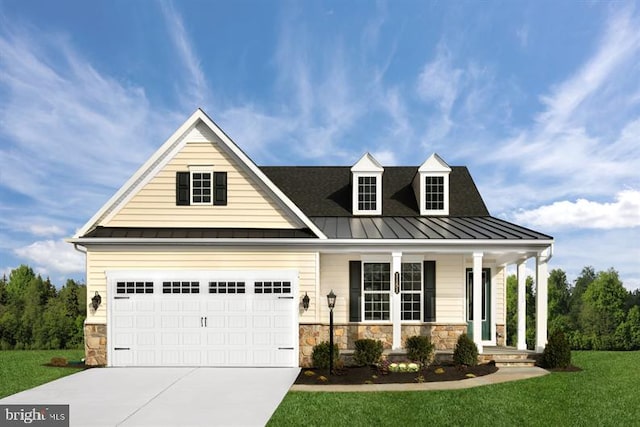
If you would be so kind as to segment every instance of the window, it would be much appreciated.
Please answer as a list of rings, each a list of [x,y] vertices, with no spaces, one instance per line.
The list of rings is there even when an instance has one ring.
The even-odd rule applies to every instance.
[[[138,281],[136,282],[132,281],[124,282],[116,282],[116,294],[153,294],[153,282],[146,282]]]
[[[401,320],[421,321],[422,305],[422,274],[421,263],[402,263],[401,268]]]
[[[192,172],[191,201],[191,205],[206,204],[211,204],[212,190],[212,172]]]
[[[390,320],[390,296],[391,276],[389,263],[363,263],[363,284],[364,306],[364,320]]]
[[[291,282],[285,281],[264,281],[262,282],[255,282],[255,286],[254,290],[255,294],[291,294]]]
[[[445,197],[444,182],[444,176],[425,176],[425,210],[429,211],[436,210],[444,210]]]
[[[163,294],[199,294],[199,287],[200,283],[196,281],[164,281],[163,284]]]
[[[245,294],[245,282],[209,282],[209,294]]]
[[[358,179],[358,211],[373,211],[377,210],[377,189],[376,185],[377,179],[375,176],[360,176]]]
[[[214,172],[209,169],[202,167],[195,167],[189,172],[177,172],[176,179],[176,205],[212,205],[223,206],[227,205],[227,172]]]

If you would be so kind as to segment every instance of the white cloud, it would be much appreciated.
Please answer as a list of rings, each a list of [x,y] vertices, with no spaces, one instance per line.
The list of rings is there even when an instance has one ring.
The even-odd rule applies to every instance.
[[[27,246],[15,249],[17,255],[35,263],[37,269],[45,274],[50,274],[54,272],[63,273],[72,273],[85,271],[85,256],[74,249],[74,246],[62,240],[45,240],[35,242]]]
[[[640,227],[640,191],[634,190],[625,190],[617,193],[615,202],[607,203],[602,203],[581,199],[574,201],[560,201],[531,210],[518,212],[514,215],[516,221],[549,230],[555,230],[563,228],[604,229]]]
[[[63,235],[67,232],[62,228],[53,224],[34,224],[29,227],[29,231],[34,235],[47,237],[48,236],[58,236]]]

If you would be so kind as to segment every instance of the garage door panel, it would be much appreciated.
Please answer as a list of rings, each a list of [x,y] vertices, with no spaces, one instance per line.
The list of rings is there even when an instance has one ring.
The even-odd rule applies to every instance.
[[[257,282],[244,279],[240,275],[232,280],[226,279],[211,283],[216,279],[195,281],[180,280],[181,287],[172,286],[171,292],[165,294],[165,283],[177,283],[173,278],[153,282],[154,287],[145,294],[127,294],[111,301],[112,345],[132,350],[112,351],[112,365],[165,366],[297,366],[297,342],[298,337],[296,319],[297,302],[291,296],[293,282],[271,281],[260,282],[260,289],[255,287]],[[182,282],[190,283],[189,292],[182,293]],[[192,292],[194,283],[198,283],[200,293]]]
[[[228,321],[228,328],[235,329],[242,328],[246,328],[247,326],[247,318],[244,316],[229,316]]]
[[[171,332],[163,332],[161,335],[161,345],[164,346],[176,346],[180,345],[180,336],[181,334],[177,332],[169,333]]]
[[[169,316],[163,316],[159,319],[161,319],[161,328],[164,329],[175,329],[180,327],[180,317],[177,315],[173,315]]]
[[[151,329],[155,328],[155,319],[153,315],[149,315],[145,316],[141,315],[137,315],[135,319],[135,324],[137,329]]]

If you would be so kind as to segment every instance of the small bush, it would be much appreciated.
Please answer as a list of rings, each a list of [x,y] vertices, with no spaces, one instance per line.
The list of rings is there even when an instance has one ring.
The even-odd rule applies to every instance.
[[[476,344],[470,339],[466,333],[464,333],[459,337],[453,353],[453,360],[456,365],[462,365],[473,366],[477,365],[478,361],[478,350]]]
[[[68,365],[68,362],[66,358],[62,357],[52,357],[50,360],[50,364],[51,366],[60,367],[64,367]]]
[[[330,352],[330,348],[329,343],[326,341],[318,344],[313,347],[312,358],[313,364],[315,368],[320,369],[329,369]],[[339,349],[337,345],[338,344],[334,344],[333,357],[333,362],[335,367],[337,363],[339,358]]]
[[[551,369],[558,368],[565,368],[569,366],[571,362],[571,351],[569,343],[562,331],[556,330],[551,335],[543,353],[541,363],[543,367]]]
[[[373,365],[379,362],[381,358],[383,350],[383,346],[382,341],[370,339],[360,339],[355,341],[355,350],[353,356],[355,363],[359,365]]]
[[[408,358],[419,363],[424,367],[428,366],[433,361],[434,353],[434,346],[431,342],[429,337],[425,336],[411,336],[406,340],[407,354]]]

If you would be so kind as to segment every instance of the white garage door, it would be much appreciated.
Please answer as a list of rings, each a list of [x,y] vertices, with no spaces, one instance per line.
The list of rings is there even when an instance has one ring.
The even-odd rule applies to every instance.
[[[109,322],[109,361],[111,366],[273,366],[298,367],[297,322],[297,276],[294,272],[203,272],[123,273],[109,274],[110,293]]]

